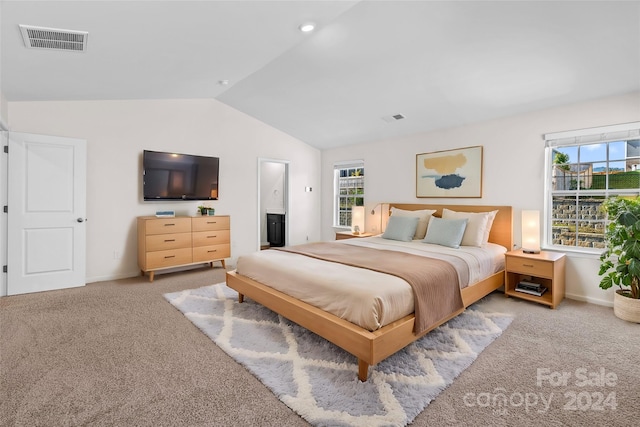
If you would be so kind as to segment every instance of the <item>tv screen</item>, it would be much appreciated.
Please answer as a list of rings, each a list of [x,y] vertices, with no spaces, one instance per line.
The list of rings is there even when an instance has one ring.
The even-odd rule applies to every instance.
[[[218,200],[219,158],[184,154],[143,150],[143,200]]]

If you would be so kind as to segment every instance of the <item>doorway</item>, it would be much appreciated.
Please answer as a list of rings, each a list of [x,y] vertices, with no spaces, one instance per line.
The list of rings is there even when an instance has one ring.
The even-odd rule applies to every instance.
[[[7,203],[8,207],[7,226],[7,246],[12,249],[7,253],[7,271],[6,286],[8,295],[27,293],[81,286],[85,285],[86,235],[86,141],[79,139],[22,133],[9,132],[8,143]]]
[[[289,211],[289,161],[283,160],[258,158],[258,165],[258,242],[258,248],[265,249],[274,246],[285,246],[289,240],[289,219],[287,215]]]

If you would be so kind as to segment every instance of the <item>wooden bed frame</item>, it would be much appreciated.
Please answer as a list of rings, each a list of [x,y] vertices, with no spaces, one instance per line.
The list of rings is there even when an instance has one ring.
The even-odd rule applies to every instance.
[[[228,286],[239,293],[238,299],[241,304],[246,296],[290,320],[335,344],[358,358],[358,376],[361,381],[367,381],[369,366],[376,364],[423,336],[431,330],[461,313],[464,309],[453,314],[432,328],[417,335],[413,333],[415,316],[411,314],[372,332],[249,278],[232,271],[227,273],[226,281]],[[498,211],[490,232],[489,241],[503,246],[510,250],[512,246],[512,206],[442,205],[410,204],[389,204],[389,208],[394,207],[407,210],[436,209],[436,216],[441,216],[442,208],[465,212],[477,212]],[[465,308],[497,289],[504,284],[504,271],[500,271],[484,280],[461,290],[463,302]]]

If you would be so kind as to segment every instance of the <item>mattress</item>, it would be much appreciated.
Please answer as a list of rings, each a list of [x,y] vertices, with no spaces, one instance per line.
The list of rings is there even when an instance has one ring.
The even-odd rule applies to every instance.
[[[321,260],[297,254],[271,249],[239,257],[236,272],[369,330],[373,331],[414,312],[414,292],[407,282],[395,276],[369,270]],[[490,243],[481,248],[464,246],[456,249],[416,241],[403,242],[375,237],[341,240],[334,243],[352,245],[410,253],[416,255],[446,260],[455,267],[461,288],[470,286],[503,269],[506,248]]]

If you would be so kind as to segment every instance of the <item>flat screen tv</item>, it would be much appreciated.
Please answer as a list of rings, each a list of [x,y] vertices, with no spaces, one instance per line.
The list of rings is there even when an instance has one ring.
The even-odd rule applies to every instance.
[[[213,157],[143,150],[143,197],[145,201],[156,200],[218,200],[219,173],[219,157]]]

